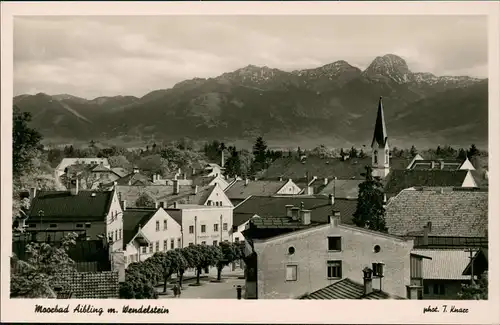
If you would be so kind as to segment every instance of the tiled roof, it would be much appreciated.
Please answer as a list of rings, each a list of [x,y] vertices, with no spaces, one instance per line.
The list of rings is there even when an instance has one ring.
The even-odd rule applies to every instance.
[[[335,193],[335,198],[356,198],[357,200],[358,194],[359,186],[364,180],[333,180],[328,183],[327,187],[326,185],[319,194],[323,195],[327,195]]]
[[[150,185],[153,183],[152,182],[151,178],[147,176],[140,173],[131,173],[127,175],[116,180],[117,185]]]
[[[261,229],[292,229],[294,230],[307,228],[319,225],[320,224],[316,222],[312,222],[306,226],[299,221],[293,220],[289,217],[283,216],[285,217],[259,217],[251,218],[250,222],[254,228]]]
[[[470,279],[470,277],[462,275],[463,270],[466,268],[470,260],[469,257],[469,253],[462,249],[422,249],[418,250],[412,250],[412,253],[429,257],[432,259],[423,259],[423,278],[427,280],[463,280]]]
[[[364,288],[363,284],[358,283],[348,278],[344,278],[344,279],[300,298],[303,300],[328,300],[339,299],[362,300],[366,299],[369,300],[396,299],[400,300],[405,298],[394,296],[382,291],[374,290],[370,293],[366,295],[364,293]]]
[[[88,191],[80,190],[77,195],[73,195],[68,191],[43,191],[39,190],[32,203],[29,214],[30,221],[36,221],[40,220],[39,211],[43,211],[43,220],[48,221],[52,219],[61,220],[76,220],[97,221],[103,221],[110,208],[113,195],[113,191],[107,191],[103,192],[97,191]]]
[[[256,181],[248,180],[248,184],[245,184],[245,180],[237,181],[225,190],[226,195],[231,199],[244,199],[248,197],[253,195],[266,196],[270,196],[274,195],[285,185],[287,181],[271,180],[258,180]]]
[[[315,156],[310,156],[303,162],[295,157],[283,157],[275,160],[263,174],[263,178],[270,179],[276,179],[279,177],[286,179],[290,178],[299,182],[309,173],[310,177],[316,176],[320,180],[327,178],[337,177],[337,179],[365,179],[360,174],[365,172],[365,166],[373,164],[371,157],[359,158],[351,158],[343,161],[339,158],[322,158]],[[390,165],[391,169],[405,169],[411,161],[410,159],[398,158],[390,158]]]
[[[206,200],[213,189],[215,185],[199,189],[195,195],[194,188],[190,185],[179,185],[179,194],[174,194],[174,187],[171,185],[160,185],[138,186],[117,185],[116,190],[121,200],[127,200],[127,206],[134,207],[137,199],[144,193],[148,195],[156,201],[159,202],[166,202],[169,206],[175,202],[187,204],[203,204]]]
[[[405,236],[411,233],[422,233],[424,225],[431,221],[431,231],[428,236],[473,237],[484,237],[488,228],[488,191],[459,189],[440,192],[440,188],[420,190],[404,190],[390,200],[386,208],[386,224],[390,234]]]
[[[139,226],[144,227],[149,221],[156,213],[158,209],[151,208],[131,209],[127,208],[123,213],[123,243],[124,249],[126,246],[138,232]]]
[[[428,187],[461,187],[467,174],[466,170],[449,171],[447,170],[391,170],[385,181],[385,192],[388,194],[398,194],[401,190],[413,187],[419,187],[423,186]]]
[[[105,271],[103,272],[75,272],[70,274],[66,274],[61,277],[63,280],[58,283],[64,287],[67,287],[69,292],[71,292],[71,298],[76,299],[119,299],[119,287],[118,272],[114,271]]]
[[[129,173],[126,169],[119,167],[113,167],[115,168],[111,168],[114,173],[121,177],[123,177],[129,174]]]
[[[333,206],[329,204],[328,197],[324,196],[278,196],[274,197],[252,196],[236,207],[233,211],[233,224],[242,224],[251,217],[256,214],[262,217],[278,217],[286,215],[285,205],[292,205],[296,207],[300,207],[302,202],[304,203],[304,209],[311,210],[311,222],[328,223],[329,219],[328,216],[332,214],[332,210],[339,211],[341,216],[341,223],[352,224],[352,216],[356,210],[357,200],[336,199]]]
[[[93,172],[115,172],[112,169],[107,167],[102,164],[98,164],[100,165],[96,165],[90,170]]]

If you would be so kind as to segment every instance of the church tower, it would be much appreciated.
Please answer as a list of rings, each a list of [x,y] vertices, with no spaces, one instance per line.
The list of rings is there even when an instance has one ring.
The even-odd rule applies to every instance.
[[[389,161],[389,154],[390,150],[388,142],[388,139],[383,110],[382,98],[381,96],[379,100],[377,116],[375,124],[374,134],[371,146],[372,152],[372,162],[373,176],[377,176],[383,179],[387,176],[390,170]]]

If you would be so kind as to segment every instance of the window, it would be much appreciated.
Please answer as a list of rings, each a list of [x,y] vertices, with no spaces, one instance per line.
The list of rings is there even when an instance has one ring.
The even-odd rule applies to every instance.
[[[202,241],[201,243],[202,245],[206,245],[206,241]]]
[[[160,222],[158,221],[156,221],[156,231],[160,231]]]
[[[239,237],[235,237],[235,242],[238,243],[239,241]]]
[[[327,264],[327,276],[329,279],[340,278],[342,277],[342,262],[340,261],[328,261]]]
[[[57,228],[57,224],[50,224],[49,227],[52,228]]]
[[[374,164],[378,164],[378,159],[377,154],[378,156],[378,151],[375,150],[373,154],[374,154],[373,156],[374,160]]]
[[[175,248],[175,243],[174,239],[171,239],[170,242],[170,248],[173,249]]]
[[[180,248],[181,248],[181,238],[178,238],[177,241],[177,247]]]
[[[91,228],[91,223],[85,223],[85,228]]]
[[[297,265],[287,265],[286,268],[286,281],[297,281]]]
[[[295,252],[295,248],[292,246],[291,245],[288,249],[288,253],[291,255],[293,255]]]
[[[150,243],[149,246],[149,253],[153,253],[153,243]]]
[[[436,295],[444,295],[445,293],[445,289],[444,284],[436,284],[438,283],[434,284],[433,293]]]
[[[142,253],[145,254],[147,253],[147,248],[148,247],[144,246],[142,248]]]
[[[219,224],[214,224],[213,226],[214,232],[218,232]]]
[[[118,240],[118,229],[116,229],[115,232],[115,240]]]
[[[219,201],[219,206],[222,206],[222,201]]]
[[[341,237],[328,237],[328,250],[331,251],[341,251]]]
[[[223,230],[226,231],[227,231],[228,227],[228,224],[227,223],[223,223]]]
[[[119,239],[122,239],[123,233],[122,235],[122,230],[120,227],[119,232]]]
[[[160,242],[158,241],[156,241],[155,246],[155,250],[157,253],[160,249]]]
[[[385,153],[385,164],[388,164],[389,162],[389,150],[386,150]]]
[[[207,203],[208,206],[211,206],[212,205],[212,201],[210,200],[208,200]]]
[[[426,284],[424,286],[424,294],[429,294],[429,286],[430,285]]]
[[[76,228],[83,228],[83,224],[76,224]]]
[[[374,248],[374,252],[376,253],[380,252],[381,249],[379,245],[375,245]]]
[[[206,231],[206,225],[201,225],[201,233],[205,233]]]
[[[219,241],[215,240],[213,242],[213,246],[217,246],[218,242]]]
[[[190,234],[194,233],[194,226],[189,226],[189,232]]]
[[[163,250],[166,251],[167,251],[168,247],[168,240],[164,240],[163,243]]]
[[[168,229],[167,224],[167,220],[164,220],[163,223],[163,230],[167,230]]]

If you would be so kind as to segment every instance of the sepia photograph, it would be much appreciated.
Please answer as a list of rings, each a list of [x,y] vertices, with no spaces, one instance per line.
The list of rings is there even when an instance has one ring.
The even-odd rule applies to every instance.
[[[235,14],[97,14],[52,14],[12,16],[12,91],[9,108],[2,103],[2,120],[10,115],[12,141],[2,138],[2,146],[12,147],[11,202],[2,193],[2,212],[12,212],[12,220],[3,215],[2,238],[8,237],[9,249],[2,248],[2,258],[11,260],[2,290],[10,301],[37,299],[29,309],[36,314],[73,313],[106,314],[106,310],[88,298],[118,300],[120,312],[166,314],[183,299],[268,300],[425,300],[418,313],[469,313],[469,301],[489,301],[489,174],[492,150],[491,93],[488,15],[376,14]],[[2,185],[9,157],[2,154]]]

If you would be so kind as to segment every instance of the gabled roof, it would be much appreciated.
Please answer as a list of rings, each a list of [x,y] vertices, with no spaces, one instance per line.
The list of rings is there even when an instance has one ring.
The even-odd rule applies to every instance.
[[[378,108],[377,112],[377,116],[375,124],[374,134],[372,142],[371,147],[373,147],[375,142],[380,148],[384,148],[387,142],[387,131],[385,123],[384,114],[383,110],[382,97],[380,97],[379,100]]]
[[[132,240],[137,233],[140,227],[144,227],[155,214],[157,213],[158,209],[150,208],[144,208],[136,209],[138,208],[131,209],[127,208],[123,213],[123,247],[125,248],[128,243]]]
[[[285,205],[292,205],[299,208],[304,202],[304,209],[311,210],[311,222],[324,223],[330,222],[328,216],[331,215],[333,210],[340,212],[341,222],[347,224],[352,224],[352,218],[357,206],[357,200],[335,199],[334,206],[330,205],[329,200],[327,196],[278,196],[272,197],[256,196],[252,196],[237,206],[233,211],[233,225],[239,225],[234,222],[241,224],[256,214],[263,218],[268,217],[278,217],[286,215]]]
[[[100,192],[102,191],[88,191],[80,190],[77,195],[73,195],[68,191],[45,191],[39,190],[31,205],[29,213],[29,221],[40,221],[39,211],[43,211],[43,220],[49,221],[54,219],[62,221],[85,220],[89,222],[94,221],[103,221],[109,210],[112,200],[114,192],[110,191]]]
[[[135,201],[144,193],[148,195],[156,201],[159,202],[167,202],[167,205],[171,205],[175,202],[187,204],[204,204],[209,195],[214,189],[215,185],[210,186],[203,188],[197,190],[195,195],[195,189],[190,185],[179,185],[179,194],[174,194],[174,186],[170,185],[157,185],[139,186],[117,185],[116,190],[121,200],[127,200],[127,206],[135,207]]]
[[[365,165],[372,165],[372,159],[369,152],[365,151],[368,157],[362,158],[351,158],[344,161],[339,158],[323,158],[316,156],[309,156],[303,162],[295,157],[284,157],[276,159],[263,174],[262,177],[266,179],[277,179],[280,177],[286,179],[290,178],[295,181],[299,182],[306,177],[306,173],[311,177],[315,176],[320,180],[327,178],[331,179],[336,176],[339,179],[364,179],[360,174],[365,172]],[[400,158],[390,158],[390,165],[391,169],[405,169],[412,159]]]
[[[386,225],[390,234],[405,236],[412,234],[423,234],[423,228],[428,222],[432,222],[429,236],[470,237],[485,237],[488,227],[488,191],[483,191],[463,188],[441,191],[441,188],[428,188],[426,189],[404,190],[390,200],[386,208]]]
[[[488,270],[488,248],[481,248],[476,252],[472,261],[470,261],[469,262],[464,270],[463,269],[462,275],[465,275],[470,276],[470,275],[472,271],[473,271],[476,276],[476,274],[482,274],[483,272]],[[472,262],[473,261],[474,265],[473,270],[472,269]]]
[[[259,180],[255,181],[249,180],[247,185],[245,180],[239,180],[234,183],[225,190],[226,195],[231,199],[245,199],[250,196],[254,195],[265,196],[271,196],[275,194],[288,182],[284,180],[282,181],[276,180]]]
[[[332,180],[323,188],[319,194],[323,195],[327,195],[335,193],[335,198],[353,198],[357,199],[358,197],[359,186],[364,180]]]
[[[111,168],[112,171],[120,177],[124,177],[124,176],[128,175],[128,171],[126,169],[119,167],[115,167]]]
[[[385,182],[385,190],[386,194],[398,194],[401,190],[413,187],[461,187],[467,175],[468,171],[464,170],[457,170],[453,171],[443,170],[391,170],[388,175]]]
[[[382,291],[374,290],[370,293],[366,295],[364,293],[364,288],[363,284],[358,283],[348,278],[345,278],[337,282],[314,292],[301,297],[302,300],[321,300],[344,299],[358,300],[365,299],[371,300],[392,299],[396,299],[400,300],[405,298],[388,294],[388,293]]]
[[[469,253],[462,249],[420,249],[418,250],[412,250],[412,253],[429,257],[432,259],[424,259],[422,272],[424,280],[466,280],[470,278],[461,274],[469,262]]]

